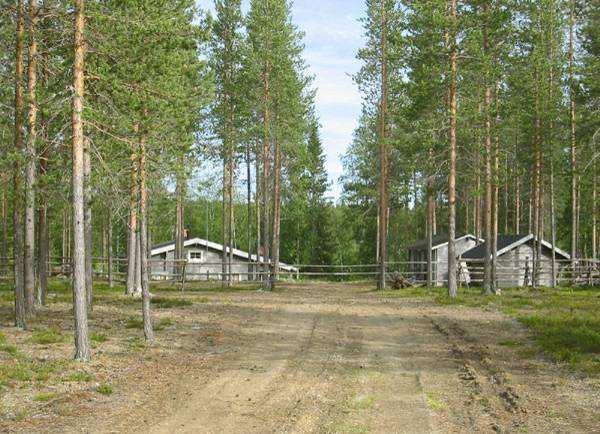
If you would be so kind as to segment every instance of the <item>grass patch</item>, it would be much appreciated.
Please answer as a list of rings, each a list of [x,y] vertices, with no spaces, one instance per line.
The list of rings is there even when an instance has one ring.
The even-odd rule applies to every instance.
[[[556,360],[568,363],[572,367],[592,375],[600,375],[600,302],[600,291],[596,288],[567,288],[545,289],[533,291],[527,288],[503,289],[500,296],[487,296],[482,293],[480,288],[461,288],[457,298],[453,299],[447,296],[445,289],[438,289],[434,298],[440,305],[460,305],[490,309],[498,309],[527,326],[534,333],[534,338],[541,348]],[[500,345],[510,347],[521,346],[519,342],[511,340],[501,341]]]
[[[109,396],[113,394],[113,390],[112,386],[106,383],[102,383],[104,384],[99,385],[96,389],[97,392],[105,396]]]
[[[150,300],[153,306],[159,309],[164,309],[180,307],[184,307],[193,305],[192,301],[185,299],[177,298],[155,297]]]
[[[499,342],[499,345],[509,347],[518,347],[522,345],[522,343],[518,341],[508,339],[510,340],[506,340]]]
[[[133,317],[127,320],[125,324],[125,328],[130,329],[142,329],[143,327],[143,322],[141,318]]]
[[[106,335],[105,334],[97,333],[92,333],[90,337],[90,338],[92,342],[101,343],[106,342],[108,339]]]
[[[357,409],[371,409],[374,407],[375,403],[375,397],[372,395],[360,395],[355,398],[353,403],[353,407]]]
[[[154,326],[154,331],[159,331],[163,330],[168,327],[173,326],[176,322],[169,318],[161,318]]]
[[[429,392],[427,393],[426,394],[426,399],[428,407],[433,410],[440,410],[444,408],[445,404],[436,394]]]
[[[51,392],[47,393],[42,393],[38,394],[34,397],[34,401],[39,402],[48,402],[55,398],[56,396],[56,394]]]
[[[82,371],[78,371],[73,373],[69,375],[68,380],[68,381],[75,382],[88,382],[92,381],[93,377],[91,374]]]
[[[53,344],[61,342],[63,340],[63,336],[61,334],[59,329],[55,328],[48,329],[42,330],[37,330],[32,333],[30,340],[34,343],[45,345]]]
[[[0,332],[0,352],[3,352],[10,355],[14,357],[18,356],[19,354],[17,347],[14,345],[7,343],[6,336]]]

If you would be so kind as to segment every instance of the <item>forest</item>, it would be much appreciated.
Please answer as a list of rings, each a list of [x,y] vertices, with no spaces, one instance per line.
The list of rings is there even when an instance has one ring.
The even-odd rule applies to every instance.
[[[0,432],[208,432],[212,433],[319,432],[593,432],[599,426],[600,322],[599,199],[600,137],[600,4],[593,0],[0,0]],[[352,15],[345,7],[362,14],[348,29],[332,29],[347,38],[360,35],[361,47],[350,55],[358,66],[350,77],[361,98],[353,135],[338,151],[343,174],[332,176],[331,146],[306,36],[323,24],[322,10],[336,10],[345,20]],[[314,23],[298,20],[298,3],[314,10]]]
[[[19,325],[44,302],[51,268],[59,262],[72,262],[77,317],[83,322],[93,299],[94,258],[122,259],[128,293],[148,293],[148,251],[156,244],[175,239],[175,260],[182,259],[184,238],[197,236],[263,256],[267,287],[276,284],[279,262],[320,265],[378,264],[380,288],[386,286],[386,264],[407,260],[406,246],[429,235],[448,234],[450,293],[456,294],[454,238],[460,232],[491,241],[501,234],[532,234],[570,252],[571,260],[598,257],[598,10],[593,3],[574,0],[506,1],[426,1],[367,0],[361,24],[365,46],[356,54],[363,67],[353,78],[363,98],[360,122],[343,156],[344,174],[339,180],[328,179],[315,99],[315,85],[303,56],[303,32],[293,22],[290,2],[283,0],[252,0],[246,12],[240,0],[218,0],[213,12],[200,9],[193,2],[103,1],[3,1],[0,19],[1,183],[1,253],[4,270],[14,270],[16,318]],[[493,242],[490,242],[484,285],[493,292]],[[327,196],[333,182],[343,185],[339,199]],[[135,275],[145,276],[136,288]]]

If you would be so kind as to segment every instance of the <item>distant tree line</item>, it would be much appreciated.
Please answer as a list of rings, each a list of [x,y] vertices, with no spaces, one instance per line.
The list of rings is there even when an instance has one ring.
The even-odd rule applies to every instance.
[[[598,258],[598,132],[600,121],[598,114],[598,47],[599,11],[594,2],[571,0],[506,1],[480,0],[438,0],[423,2],[388,0],[367,0],[363,27],[367,43],[358,55],[364,65],[355,78],[363,96],[363,113],[353,141],[345,156],[343,204],[369,222],[370,234],[357,227],[355,234],[366,258],[376,256],[381,266],[380,285],[384,285],[385,263],[403,256],[401,247],[416,236],[423,238],[438,233],[449,234],[450,294],[456,295],[455,262],[452,252],[455,232],[472,233],[487,241],[484,286],[488,293],[494,292],[497,233],[530,233],[570,250],[573,266],[579,257]],[[537,259],[541,256],[538,242]]]

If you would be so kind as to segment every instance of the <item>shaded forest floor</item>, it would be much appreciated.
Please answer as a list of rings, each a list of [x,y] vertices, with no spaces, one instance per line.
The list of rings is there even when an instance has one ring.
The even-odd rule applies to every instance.
[[[168,287],[153,287],[153,304],[157,341],[150,349],[144,346],[138,301],[121,295],[122,288],[110,289],[100,283],[95,286],[95,306],[90,318],[94,360],[87,365],[72,361],[72,332],[71,295],[65,282],[53,281],[48,306],[41,308],[25,333],[12,328],[12,298],[10,285],[0,286],[0,432],[241,432],[351,432],[597,432],[600,425],[599,319],[600,293],[594,290],[558,291],[506,291],[502,297],[482,297],[477,290],[465,290],[456,302],[447,299],[440,290],[413,290],[374,292],[368,285],[313,283],[283,285],[277,292],[267,293],[245,288],[223,290],[215,285],[188,289],[183,293]]]

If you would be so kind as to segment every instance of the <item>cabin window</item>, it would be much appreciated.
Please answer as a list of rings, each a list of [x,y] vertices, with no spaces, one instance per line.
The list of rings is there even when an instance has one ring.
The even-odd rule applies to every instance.
[[[188,251],[188,258],[189,262],[199,263],[204,261],[204,252],[199,250],[192,250]]]

